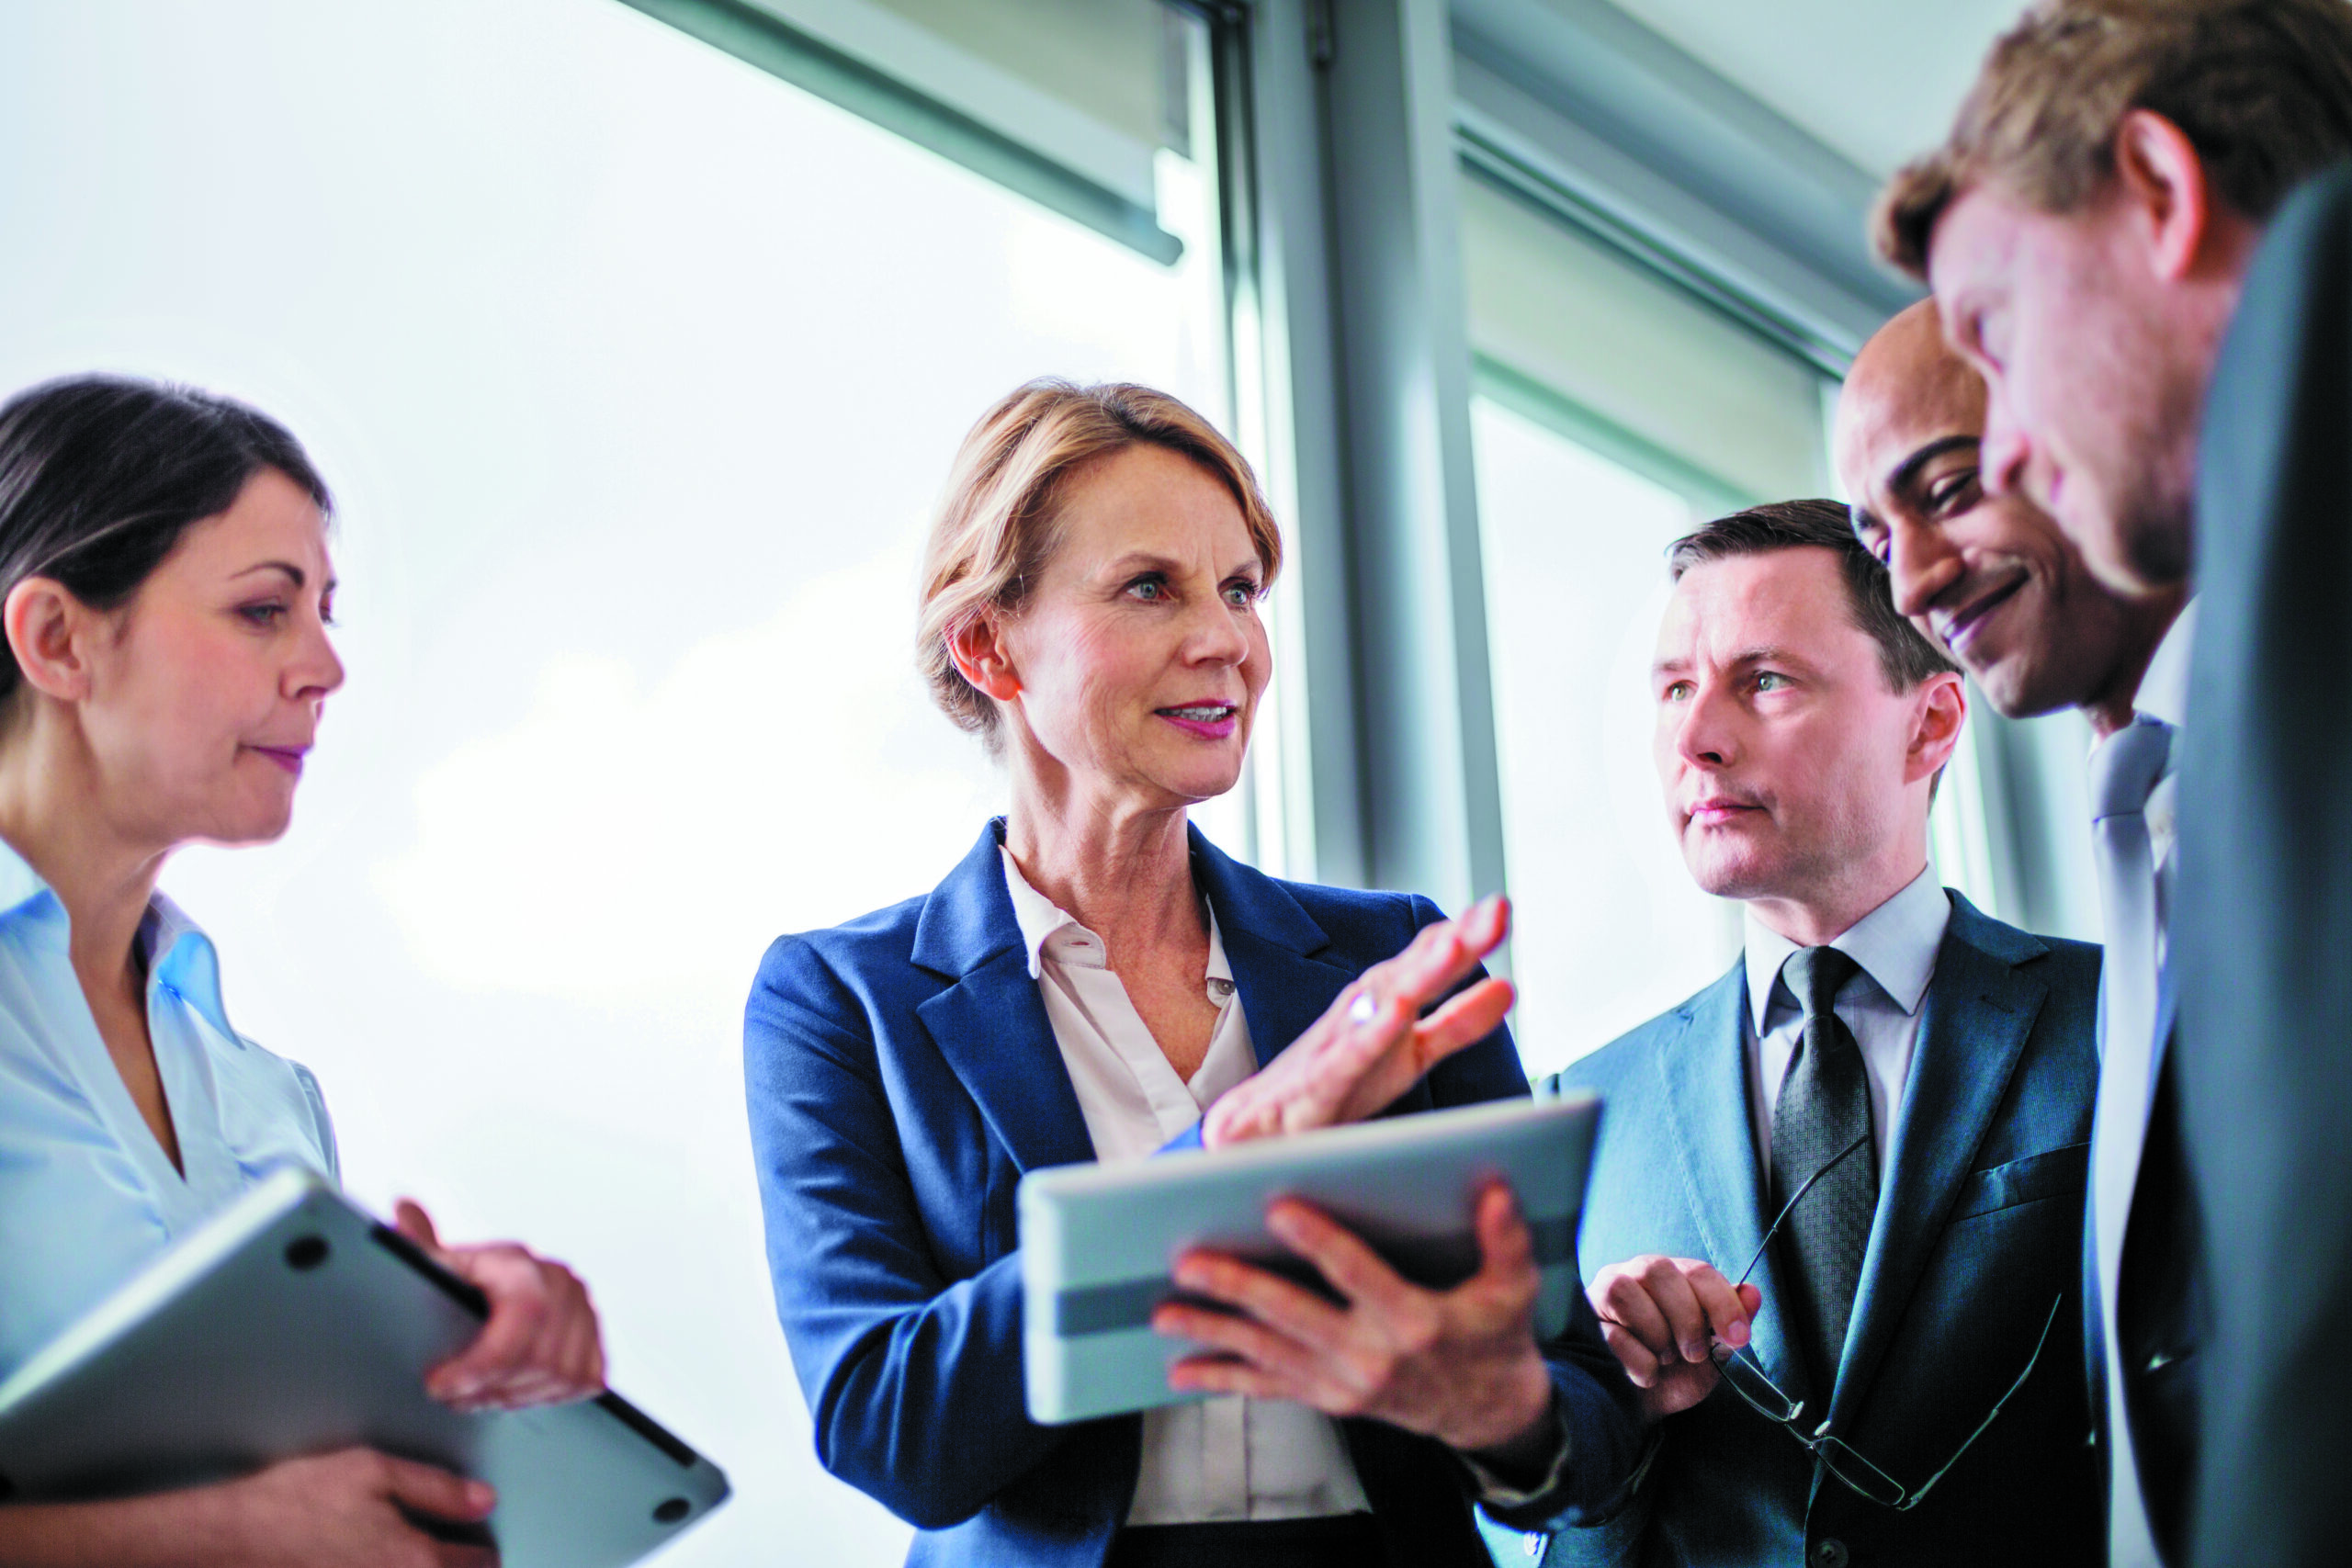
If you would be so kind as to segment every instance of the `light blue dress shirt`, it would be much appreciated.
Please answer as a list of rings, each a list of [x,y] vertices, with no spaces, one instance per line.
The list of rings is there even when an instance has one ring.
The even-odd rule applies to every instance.
[[[147,1009],[153,1044],[186,1172],[176,1171],[131,1099],[97,1030],[69,958],[67,914],[54,894],[14,850],[0,842],[0,1380],[154,1258],[273,1169],[291,1161],[334,1179],[338,1170],[332,1126],[312,1075],[239,1037],[225,1019],[214,945],[170,900],[157,894],[139,932],[148,963]]]

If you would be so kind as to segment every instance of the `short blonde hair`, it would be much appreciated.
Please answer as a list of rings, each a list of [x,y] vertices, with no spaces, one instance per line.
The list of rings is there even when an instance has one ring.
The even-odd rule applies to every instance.
[[[1060,502],[1074,476],[1095,461],[1136,446],[1154,445],[1190,458],[1228,489],[1239,509],[1269,584],[1283,561],[1281,535],[1247,460],[1207,420],[1173,396],[1135,384],[1109,383],[1082,387],[1059,378],[1039,378],[1016,389],[984,413],[962,443],[923,555],[917,641],[918,664],[938,705],[961,728],[981,735],[993,751],[1001,742],[994,703],[967,682],[950,656],[951,642],[982,615],[1017,611],[1058,543]]]
[[[1961,193],[1983,184],[2044,213],[2074,213],[2099,195],[2112,176],[2116,135],[2129,112],[2145,108],[2173,122],[2195,147],[2218,196],[2245,218],[2265,220],[2296,184],[2352,152],[2352,6],[2344,0],[2041,0],[1992,49],[1945,144],[1901,170],[1883,191],[1871,216],[1872,241],[1882,256],[1923,279],[1935,223]]]

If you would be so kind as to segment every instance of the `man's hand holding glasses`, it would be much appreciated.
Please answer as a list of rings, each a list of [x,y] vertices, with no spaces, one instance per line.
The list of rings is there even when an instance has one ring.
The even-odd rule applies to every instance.
[[[1761,1291],[1746,1281],[1791,1213],[1833,1167],[1869,1145],[1867,1130],[1811,1175],[1782,1206],[1736,1282],[1704,1261],[1648,1255],[1601,1269],[1587,1291],[1610,1348],[1641,1393],[1645,1416],[1653,1422],[1695,1406],[1726,1379],[1737,1398],[1801,1443],[1830,1474],[1861,1497],[1901,1512],[1916,1507],[1993,1422],[2030,1377],[2066,1302],[2064,1292],[2053,1300],[2039,1337],[2018,1376],[1942,1465],[1915,1488],[1900,1482],[1807,1415],[1807,1405],[1777,1385],[1754,1359],[1737,1356],[1749,1343],[1753,1315],[1761,1308]]]
[[[1589,1299],[1600,1321],[1605,1340],[1640,1393],[1645,1418],[1655,1421],[1695,1406],[1713,1391],[1722,1373],[1717,1352],[1727,1354],[1748,1345],[1753,1317],[1761,1305],[1761,1292],[1753,1283],[1733,1283],[1713,1266],[1700,1260],[1647,1254],[1601,1269],[1588,1288]]]

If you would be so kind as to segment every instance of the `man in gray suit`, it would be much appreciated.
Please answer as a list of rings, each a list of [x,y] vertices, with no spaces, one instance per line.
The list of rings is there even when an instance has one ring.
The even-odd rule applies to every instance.
[[[2094,842],[2109,944],[2099,998],[2103,1057],[2124,1060],[2153,1037],[2162,996],[2163,921],[2176,841],[2169,755],[2182,717],[2189,618],[2179,585],[2126,598],[2101,585],[2050,516],[2022,493],[1986,494],[1980,479],[1985,383],[1945,342],[1932,299],[1902,311],[1863,347],[1840,394],[1834,442],[1859,540],[1888,567],[1894,603],[1924,634],[1960,660],[2003,713],[2017,718],[2077,706],[2093,728]],[[2083,1330],[2104,1469],[2126,1477],[2109,1488],[2118,1561],[2145,1560],[2160,1541],[2179,1559],[2195,1447],[2194,1376],[2202,1323],[2203,1278],[2195,1210],[2180,1181],[2177,1151],[2164,1145],[2140,1181],[2143,1137],[2174,1138],[2177,1117],[2121,1114],[2121,1095],[2106,1096],[2095,1129]],[[2132,1377],[2108,1376],[2109,1356]],[[2128,1386],[2139,1422],[2124,1415]]]
[[[2115,1564],[2338,1562],[2352,1531],[2352,1376],[2335,1326],[2352,1287],[2352,819],[2341,782],[2352,759],[2342,667],[2352,541],[2344,509],[2352,477],[2352,176],[2317,175],[2352,153],[2352,9],[2341,0],[2060,0],[2038,8],[1995,50],[1946,146],[1899,175],[1881,205],[1881,249],[1932,284],[1948,337],[1989,383],[1983,472],[1989,491],[2032,494],[2119,593],[2177,590],[2195,567],[2200,603],[2181,762],[2177,1040],[2162,1010],[2147,1036],[2110,1033],[2100,1120],[2146,1130],[2138,1183],[2169,1179],[2197,1195],[2210,1295],[2187,1550],[2130,1526],[2160,1521],[2159,1480],[2114,1447]],[[2109,1328],[2110,1382],[2123,1393],[2125,1435],[2140,1439],[2169,1365],[2122,1362]],[[2125,1228],[2112,1311],[2134,1311],[2134,1221]]]
[[[2003,926],[1944,888],[1927,861],[1929,802],[1966,715],[1958,672],[1889,603],[1883,570],[1855,540],[1840,503],[1809,500],[1752,509],[1708,525],[1671,550],[1675,583],[1653,673],[1657,751],[1669,825],[1699,885],[1746,906],[1743,958],[1713,986],[1565,1071],[1560,1086],[1598,1089],[1606,1102],[1578,1241],[1606,1337],[1639,1389],[1651,1427],[1642,1470],[1601,1518],[1521,1543],[1551,1564],[1952,1563],[2095,1561],[2101,1530],[2078,1322],[2083,1200],[2094,1089],[2097,950]]]

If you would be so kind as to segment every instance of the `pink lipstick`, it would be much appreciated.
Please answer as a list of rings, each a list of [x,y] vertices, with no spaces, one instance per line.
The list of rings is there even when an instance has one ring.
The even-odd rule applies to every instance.
[[[1220,739],[1230,737],[1238,729],[1238,706],[1227,703],[1204,703],[1154,710],[1157,716],[1188,732],[1204,739]]]

